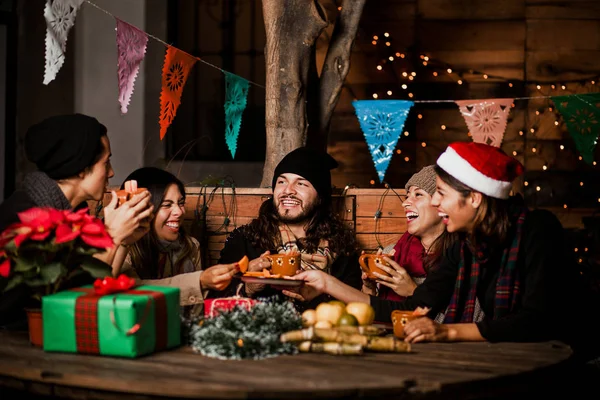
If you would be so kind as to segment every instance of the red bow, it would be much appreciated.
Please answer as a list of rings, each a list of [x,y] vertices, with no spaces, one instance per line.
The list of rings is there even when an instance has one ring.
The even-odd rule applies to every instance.
[[[94,290],[96,294],[102,296],[107,295],[113,293],[124,292],[134,287],[136,283],[134,278],[130,278],[123,274],[122,274],[116,279],[110,277],[106,277],[103,279],[98,278],[94,283]]]

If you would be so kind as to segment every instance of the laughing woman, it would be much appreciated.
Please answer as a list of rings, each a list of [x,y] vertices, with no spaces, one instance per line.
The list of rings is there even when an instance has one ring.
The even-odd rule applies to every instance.
[[[584,356],[597,352],[596,330],[583,328],[596,312],[584,297],[577,269],[567,254],[562,225],[552,213],[542,210],[528,211],[520,196],[509,198],[513,180],[523,172],[523,166],[498,148],[478,143],[455,143],[450,145],[437,161],[437,189],[431,204],[437,208],[449,232],[457,232],[462,236],[448,250],[437,267],[429,273],[424,283],[416,288],[412,296],[401,302],[388,301],[371,296],[370,301],[375,311],[375,320],[390,321],[390,313],[396,309],[413,310],[419,307],[429,308],[431,317],[445,311],[443,324],[426,317],[417,319],[404,326],[408,342],[435,341],[471,341],[510,342],[563,340],[584,353],[576,352]],[[306,280],[300,295],[305,298],[324,291],[347,302],[344,289],[304,272],[294,278]]]
[[[128,176],[125,181],[136,180],[139,188],[147,188],[151,194],[154,205],[155,215],[150,224],[150,232],[133,245],[120,247],[113,263],[113,275],[123,273],[138,279],[144,284],[171,286],[180,288],[180,302],[182,306],[192,306],[202,304],[208,290],[222,290],[227,287],[238,268],[236,264],[218,265],[202,270],[199,243],[192,237],[186,234],[182,226],[185,202],[185,189],[183,183],[169,172],[157,168],[145,167],[135,171]],[[192,310],[193,314],[199,310]]]

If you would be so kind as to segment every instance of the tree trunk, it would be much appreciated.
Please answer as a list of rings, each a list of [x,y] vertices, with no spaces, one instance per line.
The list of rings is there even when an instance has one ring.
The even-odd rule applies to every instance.
[[[318,106],[316,107],[317,115],[312,116],[311,121],[314,121],[309,134],[308,142],[311,147],[326,149],[332,115],[337,104],[346,77],[350,69],[351,53],[359,25],[359,23],[366,0],[344,0],[341,12],[337,20],[329,45],[319,81],[319,87]]]
[[[320,7],[311,0],[263,0],[263,11],[266,33],[266,47],[265,51],[266,63],[266,157],[261,186],[266,187],[271,185],[274,169],[281,159],[291,150],[305,145],[307,136],[306,109],[306,98],[311,52],[316,40],[327,25],[326,17]]]

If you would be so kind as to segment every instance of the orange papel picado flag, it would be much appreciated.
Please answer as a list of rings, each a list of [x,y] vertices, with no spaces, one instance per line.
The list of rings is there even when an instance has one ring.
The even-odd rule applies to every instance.
[[[172,46],[168,46],[165,56],[165,60],[162,72],[162,88],[160,98],[160,103],[161,107],[159,120],[160,128],[160,139],[163,139],[168,128],[174,119],[181,100],[181,95],[189,74],[197,59],[194,57]]]

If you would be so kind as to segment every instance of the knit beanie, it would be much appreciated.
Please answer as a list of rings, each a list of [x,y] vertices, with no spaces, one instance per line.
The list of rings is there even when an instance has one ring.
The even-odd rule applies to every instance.
[[[287,173],[297,174],[310,182],[318,193],[321,200],[327,202],[330,198],[332,193],[331,184],[331,175],[330,170],[338,166],[337,161],[327,153],[309,148],[305,147],[301,147],[294,150],[286,155],[277,166],[275,169],[272,182],[272,187],[275,187],[277,178],[282,174]]]
[[[424,167],[418,172],[412,175],[412,176],[407,182],[405,186],[406,191],[408,192],[411,186],[415,186],[423,190],[432,196],[433,196],[436,190],[436,174],[434,169],[435,167],[434,165],[430,165]]]
[[[79,114],[69,114],[50,117],[39,123],[30,127],[25,136],[25,149],[27,157],[30,161],[36,164],[37,168],[55,180],[72,177],[78,174],[88,167],[92,166],[103,149],[100,138],[108,133],[106,127],[90,116]]]

